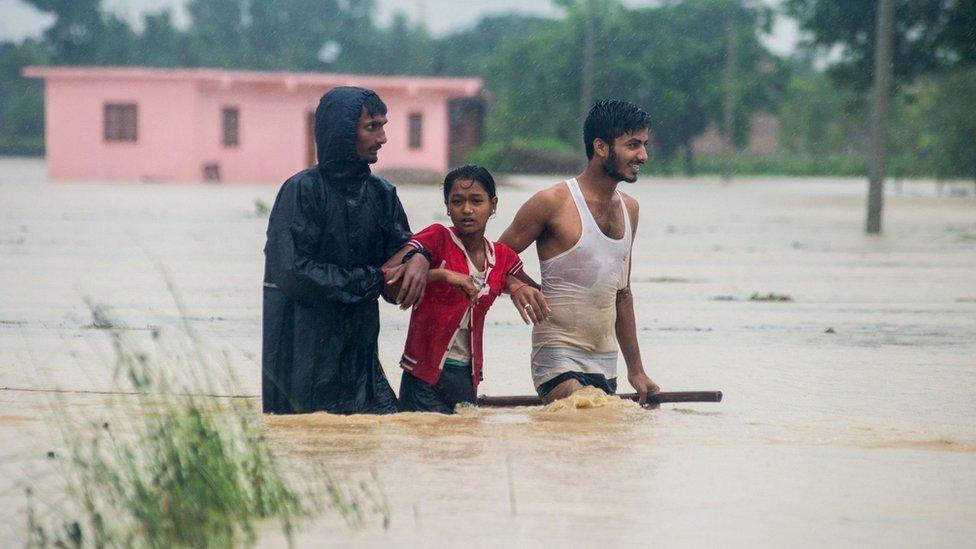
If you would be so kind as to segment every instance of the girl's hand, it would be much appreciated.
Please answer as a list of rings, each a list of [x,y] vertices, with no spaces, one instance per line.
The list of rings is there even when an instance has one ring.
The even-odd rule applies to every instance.
[[[539,324],[547,319],[550,315],[551,311],[541,291],[527,284],[524,284],[514,289],[511,294],[511,298],[523,320],[527,324]]]
[[[467,298],[472,305],[477,301],[480,290],[473,281],[470,276],[451,271],[447,276],[446,281],[454,287],[458,291]]]

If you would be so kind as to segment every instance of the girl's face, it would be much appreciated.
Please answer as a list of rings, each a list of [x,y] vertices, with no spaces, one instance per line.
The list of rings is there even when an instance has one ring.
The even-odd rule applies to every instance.
[[[483,234],[489,217],[494,213],[498,198],[489,198],[488,193],[480,183],[471,180],[459,179],[454,182],[447,199],[447,210],[453,224],[461,234]]]

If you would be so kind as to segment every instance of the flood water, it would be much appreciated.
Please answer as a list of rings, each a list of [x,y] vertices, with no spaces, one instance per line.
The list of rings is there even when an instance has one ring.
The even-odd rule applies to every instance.
[[[647,372],[665,390],[723,390],[723,403],[667,405],[651,412],[618,400],[586,407],[467,410],[456,416],[405,414],[389,417],[311,415],[265,418],[265,429],[285,462],[323,461],[349,482],[377,477],[392,515],[388,529],[377,518],[355,531],[327,516],[305,525],[296,540],[299,546],[580,546],[947,547],[970,546],[976,532],[976,205],[972,184],[914,182],[888,186],[883,236],[863,235],[865,183],[859,180],[742,178],[726,186],[717,180],[644,178],[623,188],[641,202],[632,278],[640,341]],[[23,489],[51,442],[49,389],[61,389],[64,404],[97,417],[113,397],[92,392],[111,390],[111,351],[103,331],[94,329],[83,296],[110,306],[136,337],[179,326],[178,313],[158,264],[166,269],[206,344],[226,354],[245,396],[259,394],[262,249],[267,219],[256,212],[255,199],[271,204],[278,185],[46,184],[42,162],[0,159],[0,441],[3,451],[0,509],[9,518],[0,533],[4,545],[21,545],[24,533]],[[507,299],[498,299],[487,321],[484,395],[532,394],[528,365],[530,334]],[[401,379],[396,365],[406,333],[408,314],[383,305],[380,357],[395,389]],[[489,236],[498,237],[525,198],[558,178],[514,177],[499,192],[498,217],[489,223]],[[447,220],[437,187],[401,187],[399,192],[414,229]],[[269,526],[259,544],[282,546],[282,535]],[[539,273],[534,249],[522,254],[531,274]],[[791,301],[751,301],[750,295],[788,295]]]

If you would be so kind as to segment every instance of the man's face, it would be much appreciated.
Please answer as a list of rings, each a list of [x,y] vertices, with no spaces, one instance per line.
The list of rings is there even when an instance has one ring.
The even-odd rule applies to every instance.
[[[378,162],[378,151],[387,141],[384,128],[388,120],[385,115],[379,114],[372,116],[368,114],[365,108],[362,108],[360,116],[357,124],[356,135],[356,152],[358,157],[362,160],[370,164]]]
[[[632,183],[636,182],[641,166],[647,161],[647,148],[649,140],[649,132],[646,128],[630,133],[626,133],[614,139],[614,143],[609,149],[608,154],[603,163],[603,170],[611,178]]]

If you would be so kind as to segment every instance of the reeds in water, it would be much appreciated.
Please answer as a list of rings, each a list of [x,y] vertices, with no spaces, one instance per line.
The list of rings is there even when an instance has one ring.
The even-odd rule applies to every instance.
[[[260,414],[246,398],[218,397],[237,393],[228,365],[207,352],[176,299],[184,320],[179,353],[167,348],[157,330],[150,335],[155,352],[144,352],[133,340],[130,333],[99,306],[89,303],[96,324],[109,336],[113,350],[117,390],[100,418],[78,418],[62,398],[52,403],[63,445],[47,454],[60,473],[57,485],[28,488],[28,545],[68,547],[142,546],[147,547],[210,546],[223,547],[254,543],[261,521],[276,521],[290,541],[298,520],[330,507],[352,526],[361,526],[371,513],[378,513],[388,523],[388,507],[378,488],[366,482],[350,489],[319,464],[297,475],[293,464],[282,465],[263,436]],[[38,510],[41,502],[56,502],[45,506],[45,517]],[[216,371],[226,371],[219,383],[214,380]],[[302,478],[300,487],[290,479]]]

